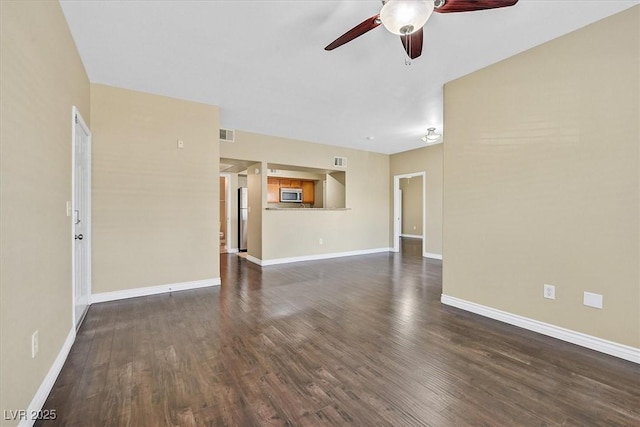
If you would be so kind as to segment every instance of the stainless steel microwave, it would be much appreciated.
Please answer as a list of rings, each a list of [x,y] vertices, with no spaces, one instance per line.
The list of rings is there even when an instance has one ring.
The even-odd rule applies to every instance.
[[[284,202],[301,203],[302,201],[302,190],[297,188],[280,188],[280,202]]]

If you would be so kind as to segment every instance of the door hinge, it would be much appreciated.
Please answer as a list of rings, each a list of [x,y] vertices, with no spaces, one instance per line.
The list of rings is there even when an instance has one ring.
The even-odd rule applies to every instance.
[[[77,114],[74,115],[75,121],[75,123],[78,124],[78,118]]]

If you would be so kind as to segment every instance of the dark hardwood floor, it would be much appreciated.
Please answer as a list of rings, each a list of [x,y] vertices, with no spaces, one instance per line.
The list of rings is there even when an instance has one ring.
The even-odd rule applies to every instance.
[[[557,426],[640,426],[640,366],[440,304],[442,262],[420,258],[419,241],[405,241],[402,254],[377,254],[261,268],[233,254],[221,255],[222,286],[92,305],[44,408],[57,410],[58,419],[38,425],[103,426],[324,426],[347,425],[370,426]]]

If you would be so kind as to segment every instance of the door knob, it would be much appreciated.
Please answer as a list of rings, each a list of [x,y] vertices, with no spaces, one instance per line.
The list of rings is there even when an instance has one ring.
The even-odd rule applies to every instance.
[[[83,234],[77,234],[79,235],[75,235],[75,239],[78,240],[82,240],[83,238]]]

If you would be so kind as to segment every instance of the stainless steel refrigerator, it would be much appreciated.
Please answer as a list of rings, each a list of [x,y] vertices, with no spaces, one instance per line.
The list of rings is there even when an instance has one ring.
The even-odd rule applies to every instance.
[[[239,251],[243,252],[247,251],[248,220],[248,189],[243,187],[238,188],[238,247]]]

